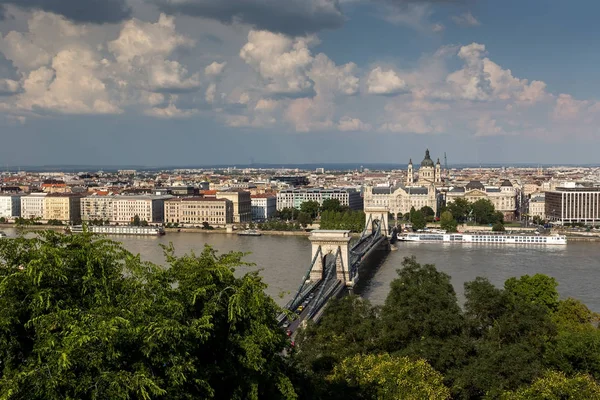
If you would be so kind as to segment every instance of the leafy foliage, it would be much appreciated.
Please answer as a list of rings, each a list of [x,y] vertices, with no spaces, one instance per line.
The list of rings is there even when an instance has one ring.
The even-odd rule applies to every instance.
[[[164,248],[169,268],[165,269],[142,261],[122,248],[120,244],[88,234],[66,236],[51,232],[44,232],[34,239],[19,238],[0,241],[0,362],[0,397],[20,399],[104,398],[109,399],[159,399],[226,398],[230,399],[295,398],[294,390],[285,372],[287,367],[280,354],[287,346],[287,339],[274,320],[278,308],[264,292],[265,286],[256,273],[235,277],[235,266],[243,265],[241,252],[219,255],[207,246],[200,255],[188,254],[177,258],[172,247]]]
[[[578,374],[570,378],[561,372],[550,371],[542,377],[534,381],[531,386],[524,387],[514,392],[506,392],[501,397],[502,400],[581,400],[596,399],[600,398],[600,386],[592,377],[582,374]]]
[[[440,221],[440,228],[448,232],[457,232],[457,223],[453,216],[451,212],[447,211],[445,211],[441,214]]]
[[[425,217],[421,211],[413,211],[415,212],[411,212],[411,216],[410,216],[413,229],[416,230],[420,230],[425,228],[426,226],[426,221]]]
[[[443,376],[422,359],[412,360],[407,357],[394,357],[387,354],[377,355],[357,355],[345,359],[335,367],[334,372],[328,379],[334,382],[342,382],[358,391],[361,398],[366,398],[385,400],[405,399],[412,400],[428,399],[435,400],[444,400],[449,398],[451,392],[443,385]]]
[[[318,201],[307,201],[302,203],[300,207],[300,211],[310,215],[311,218],[316,218],[318,215],[321,209],[320,204]]]
[[[365,215],[363,211],[348,211],[344,212],[324,211],[321,215],[320,225],[321,229],[350,230],[354,232],[363,232],[365,225]]]

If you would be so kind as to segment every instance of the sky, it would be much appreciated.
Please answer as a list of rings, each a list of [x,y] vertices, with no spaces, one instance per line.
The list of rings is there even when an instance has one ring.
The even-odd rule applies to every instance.
[[[410,158],[420,162],[427,147],[434,159],[447,154],[448,163],[533,163],[554,164],[599,163],[600,127],[600,24],[596,23],[600,3],[593,1],[503,0],[123,0],[0,0],[0,166],[65,165],[190,165],[272,163],[390,163],[405,166]]]

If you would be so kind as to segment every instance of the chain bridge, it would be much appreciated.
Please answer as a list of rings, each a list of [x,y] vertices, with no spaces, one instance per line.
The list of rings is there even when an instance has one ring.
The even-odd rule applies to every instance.
[[[358,239],[353,241],[349,231],[341,230],[314,230],[309,238],[312,244],[312,260],[297,290],[290,301],[285,305],[283,313],[278,316],[278,321],[282,327],[288,329],[288,334],[292,335],[298,327],[309,320],[318,321],[328,301],[354,289],[361,281],[361,275],[368,280],[369,270],[375,268],[374,254],[389,251],[388,237],[395,238],[396,230],[388,228],[388,211],[384,208],[365,209],[366,221],[365,228]],[[290,313],[296,314],[296,318],[289,318]]]

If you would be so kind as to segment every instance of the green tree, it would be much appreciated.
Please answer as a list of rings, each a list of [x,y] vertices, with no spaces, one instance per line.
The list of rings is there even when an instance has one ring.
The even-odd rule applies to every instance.
[[[567,377],[563,372],[549,371],[543,376],[536,380],[529,386],[525,386],[513,392],[506,392],[502,394],[501,400],[577,400],[600,399],[600,385],[588,375],[578,374],[572,377]]]
[[[343,360],[335,369],[333,373],[329,378],[330,381],[343,383],[354,389],[354,394],[366,399],[391,400],[401,399],[412,400],[430,399],[435,400],[444,400],[450,398],[450,391],[444,386],[442,375],[431,367],[426,361],[421,359],[413,360],[406,357],[395,357],[388,354],[370,355],[359,355]]]
[[[264,292],[265,287],[257,272],[236,277],[235,266],[244,265],[239,252],[219,255],[208,246],[200,253],[176,257],[172,246],[164,250],[169,268],[162,268],[146,262],[124,250],[120,244],[90,234],[72,235],[45,232],[34,238],[19,238],[0,241],[0,339],[0,397],[20,399],[182,399],[205,398],[230,399],[295,398],[294,388],[286,375],[287,368],[281,356],[288,342],[275,318],[279,308]]]
[[[511,278],[506,281],[504,286],[506,291],[511,295],[513,299],[543,306],[550,311],[555,311],[559,304],[559,294],[556,289],[558,285],[556,279],[543,274],[536,274],[532,276],[526,275],[516,278]]]
[[[496,222],[492,227],[492,231],[497,232],[504,232],[505,230],[504,224],[501,222]]]
[[[291,220],[295,220],[299,214],[300,211],[294,208],[283,208],[282,210],[278,211],[277,210],[276,216],[277,218],[288,221]]]
[[[319,324],[309,323],[306,329],[300,331],[296,339],[296,361],[312,372],[325,375],[331,373],[335,364],[339,363],[343,359],[359,353],[375,351],[378,349],[378,330],[376,309],[366,300],[356,295],[351,295],[338,299],[333,299],[328,303]]]
[[[340,202],[339,199],[326,199],[322,201],[321,210],[324,211],[329,211],[338,212],[342,211],[342,207]]]
[[[320,206],[319,202],[315,201],[306,201],[301,204],[300,211],[306,213],[312,217],[310,218],[316,218],[318,215],[320,210]]]
[[[496,213],[495,208],[491,201],[487,199],[480,199],[471,204],[471,206],[475,220],[478,224],[489,224],[495,222],[497,217],[495,214]]]
[[[416,211],[411,215],[411,220],[412,226],[414,230],[420,230],[425,228],[426,226],[426,221],[424,216],[422,212],[420,211]]]
[[[304,228],[308,227],[306,226],[312,224],[312,220],[311,216],[308,213],[302,212],[298,215],[297,222]]]
[[[132,226],[140,226],[141,223],[140,218],[137,214],[134,217],[132,222],[131,223]]]
[[[149,225],[147,220],[143,220],[140,222],[140,226],[145,227],[147,227]]]
[[[447,205],[447,210],[450,211],[455,218],[459,223],[463,223],[467,221],[467,217],[471,211],[471,205],[469,201],[465,199],[461,198],[456,198],[453,202]]]
[[[426,218],[429,217],[433,217],[435,216],[435,212],[434,211],[431,207],[427,206],[423,206],[420,210]]]
[[[444,211],[441,215],[440,220],[440,225],[441,229],[445,230],[448,232],[457,232],[457,223],[452,214],[452,213],[448,211]]]
[[[443,371],[454,362],[448,352],[454,351],[455,344],[451,340],[461,333],[464,323],[462,313],[457,301],[454,289],[447,274],[437,271],[434,265],[428,264],[420,265],[414,256],[410,258],[405,258],[402,264],[403,268],[398,271],[398,277],[391,282],[389,294],[381,311],[381,348],[390,353],[398,352],[404,355],[426,358],[437,370]]]
[[[7,219],[4,217],[0,217],[0,223],[5,224],[3,223],[7,223]]]

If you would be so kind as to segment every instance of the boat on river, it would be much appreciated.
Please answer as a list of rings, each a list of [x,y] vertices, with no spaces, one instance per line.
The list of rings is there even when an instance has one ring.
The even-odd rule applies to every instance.
[[[0,232],[0,238],[5,238],[7,237],[6,233],[5,233],[1,231]]]
[[[246,229],[248,230],[239,231],[237,234],[240,236],[261,236],[262,234],[262,233],[254,229]]]
[[[108,225],[104,226],[97,226],[91,225],[87,227],[87,231],[92,233],[101,234],[127,235],[146,236],[160,236],[165,234],[163,227],[151,227],[129,226],[112,226]],[[69,228],[71,233],[80,233],[84,232],[83,226],[73,226]]]
[[[471,233],[452,233],[428,232],[418,233],[402,233],[398,234],[398,241],[407,242],[451,243],[475,243],[508,244],[546,245],[567,245],[567,240],[566,236],[560,235],[538,235],[516,234]]]

